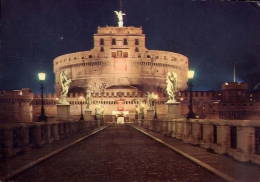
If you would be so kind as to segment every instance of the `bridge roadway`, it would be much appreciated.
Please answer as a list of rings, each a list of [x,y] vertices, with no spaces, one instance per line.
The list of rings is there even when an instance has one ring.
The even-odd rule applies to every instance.
[[[129,125],[113,125],[87,139],[80,142],[57,155],[26,171],[12,180],[17,181],[74,181],[158,181],[206,181],[221,181],[221,180],[198,165],[183,157],[166,147],[136,130]]]
[[[162,143],[161,144],[136,131],[131,125],[113,125],[96,134],[92,135],[105,127],[69,138],[45,145],[43,148],[29,151],[22,155],[6,161],[0,161],[0,181],[100,181],[214,181],[220,181],[220,177],[226,181],[250,181],[254,182],[260,181],[260,166],[249,163],[244,163],[238,162],[227,156],[212,153],[198,147],[195,147],[173,138],[164,136],[154,132],[135,126],[134,127]],[[168,146],[167,149],[164,145]]]

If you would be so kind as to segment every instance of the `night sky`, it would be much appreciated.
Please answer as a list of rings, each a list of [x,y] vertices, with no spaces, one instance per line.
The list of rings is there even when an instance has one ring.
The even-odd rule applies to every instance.
[[[143,31],[146,36],[146,47],[150,50],[159,50],[175,52],[189,57],[189,68],[195,70],[194,85],[194,90],[220,90],[222,82],[233,82],[233,68],[235,63],[238,82],[248,82],[250,90],[260,81],[260,6],[255,2],[224,2],[220,1],[212,2],[208,1],[170,0],[120,0],[95,0],[1,0],[1,46],[0,69],[0,90],[12,90],[24,88],[31,88],[34,93],[40,93],[40,85],[37,75],[38,71],[44,71],[48,74],[45,82],[46,92],[54,92],[53,58],[64,54],[89,50],[93,48],[93,34],[97,32],[97,26],[117,26],[117,18],[114,12],[121,10],[125,13],[124,20],[124,26],[142,27]]]

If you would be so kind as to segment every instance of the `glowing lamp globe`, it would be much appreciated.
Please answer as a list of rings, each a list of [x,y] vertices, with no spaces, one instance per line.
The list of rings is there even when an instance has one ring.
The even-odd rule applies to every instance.
[[[45,79],[46,74],[44,73],[38,73],[38,76],[40,81],[44,81]]]
[[[194,77],[195,71],[191,70],[189,70],[188,73],[188,79],[192,79]]]

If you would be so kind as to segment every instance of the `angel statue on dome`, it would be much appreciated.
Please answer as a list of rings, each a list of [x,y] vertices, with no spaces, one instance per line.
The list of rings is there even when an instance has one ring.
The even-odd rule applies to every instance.
[[[116,14],[118,18],[118,27],[123,27],[123,15],[127,15],[124,13],[121,12],[123,11],[114,11]]]

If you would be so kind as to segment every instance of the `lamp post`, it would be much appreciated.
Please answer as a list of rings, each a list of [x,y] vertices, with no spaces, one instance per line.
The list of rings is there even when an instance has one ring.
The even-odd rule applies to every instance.
[[[83,111],[83,107],[82,103],[83,105],[82,101],[84,98],[85,97],[81,96],[79,98],[81,105],[81,113],[80,120],[83,120],[84,122]]]
[[[145,104],[141,103],[142,113],[142,119],[144,119],[144,105]]]
[[[190,118],[194,119],[195,117],[195,113],[193,111],[192,96],[192,86],[193,88],[192,80],[194,76],[194,72],[195,73],[193,70],[189,70],[188,73],[188,78],[189,80],[188,85],[190,88],[190,98],[189,113],[187,115],[187,119],[191,119]]]
[[[41,88],[40,86],[41,92],[41,98],[42,96],[41,101],[41,115],[39,117],[39,122],[44,121],[45,121],[47,122],[47,118],[45,114],[44,106],[43,91],[44,87],[43,82],[45,79],[46,74],[44,73],[38,73],[39,80],[41,81]]]
[[[154,119],[158,119],[157,113],[156,104],[158,97],[158,95],[154,95],[154,102],[155,110]]]

